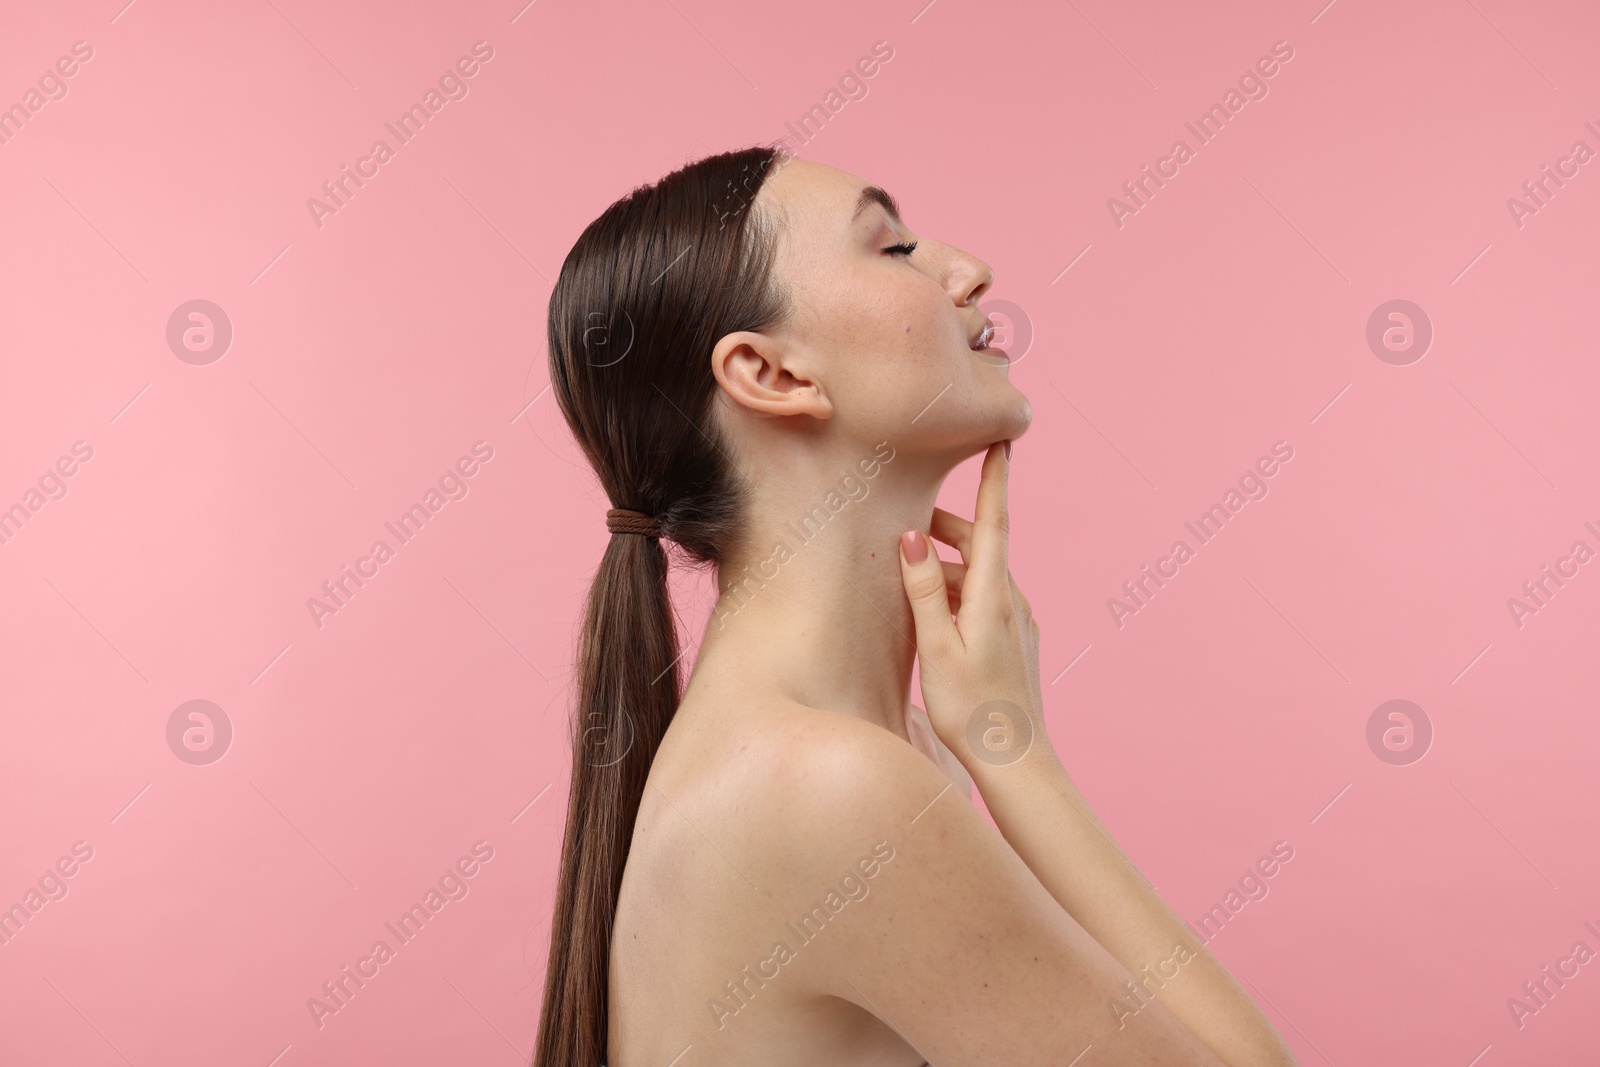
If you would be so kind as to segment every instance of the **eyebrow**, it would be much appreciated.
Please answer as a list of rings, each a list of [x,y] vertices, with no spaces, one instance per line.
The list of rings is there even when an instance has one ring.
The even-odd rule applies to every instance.
[[[896,201],[888,192],[878,186],[866,186],[860,193],[852,219],[853,223],[870,205],[877,204],[884,208],[895,223],[901,224],[902,222]]]

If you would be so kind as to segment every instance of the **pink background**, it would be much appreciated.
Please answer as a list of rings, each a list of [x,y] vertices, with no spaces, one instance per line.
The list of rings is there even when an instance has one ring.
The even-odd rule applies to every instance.
[[[1600,13],[1576,0],[1190,4],[820,3],[766,8],[728,3],[218,4],[11,4],[0,40],[0,104],[18,100],[80,39],[94,54],[0,151],[4,209],[0,506],[10,507],[81,439],[94,453],[1,549],[1,907],[19,902],[78,840],[94,854],[0,951],[0,1061],[11,1064],[519,1063],[535,1033],[569,757],[564,726],[574,623],[606,536],[601,498],[546,389],[543,311],[576,234],[614,198],[699,154],[776,139],[880,39],[895,55],[800,153],[889,187],[915,229],[983,255],[1036,334],[1014,374],[1036,416],[1013,461],[1013,570],[1039,611],[1052,738],[1114,835],[1182,916],[1194,923],[1278,840],[1295,855],[1209,944],[1251,988],[1304,1064],[1569,1064],[1594,1055],[1600,964],[1589,964],[1519,1029],[1506,1002],[1600,924],[1595,705],[1600,564],[1589,563],[1519,628],[1506,602],[1600,523],[1594,310],[1600,163],[1590,162],[1520,228],[1506,203],[1581,140],[1600,150]],[[467,887],[320,1029],[306,1005],[479,840],[494,850]],[[453,64],[482,39],[494,53],[452,101],[320,228],[306,206]],[[1156,160],[1278,40],[1295,50],[1252,102],[1119,229],[1106,202]],[[1280,439],[1295,456],[1121,629],[1106,606]],[[494,457],[320,629],[306,605],[480,440]],[[1416,702],[1435,731],[1423,760],[1393,766],[1367,746],[1367,718],[1391,698]],[[1422,306],[1435,337],[1420,361],[1391,366],[1366,345],[1368,316],[1394,298]],[[175,708],[198,698],[222,707],[234,732],[224,758],[203,767],[178,759],[165,734]],[[232,346],[208,366],[179,360],[165,338],[174,308],[212,300],[233,324]],[[975,463],[949,481],[944,505],[969,513]]]

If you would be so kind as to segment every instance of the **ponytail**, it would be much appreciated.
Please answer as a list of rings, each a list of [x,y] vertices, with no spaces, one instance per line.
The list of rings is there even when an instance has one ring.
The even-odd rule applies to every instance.
[[[563,851],[551,928],[552,946],[535,1067],[602,1064],[605,1054],[610,935],[628,849],[650,766],[678,704],[677,643],[668,593],[666,554],[658,539],[631,534],[613,534],[590,590],[578,652],[577,694],[571,739],[573,759]]]

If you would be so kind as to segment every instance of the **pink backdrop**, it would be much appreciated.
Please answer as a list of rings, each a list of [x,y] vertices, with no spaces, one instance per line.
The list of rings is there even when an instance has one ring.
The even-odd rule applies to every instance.
[[[1051,736],[1127,853],[1255,993],[1304,1064],[1570,1064],[1594,1055],[1600,971],[1575,944],[1600,952],[1600,821],[1594,805],[1600,524],[1593,317],[1600,196],[1600,13],[1582,2],[1116,4],[808,3],[766,9],[717,0],[366,5],[73,2],[7,6],[0,55],[0,182],[6,230],[0,344],[0,601],[4,601],[1,907],[15,907],[0,954],[0,1061],[11,1064],[519,1063],[532,1049],[566,784],[565,706],[575,619],[605,536],[600,497],[546,390],[543,314],[553,278],[578,231],[617,195],[705,152],[778,139],[892,189],[914,227],[993,263],[1035,424],[1015,450],[1013,568],[1041,615]],[[348,967],[371,976],[334,1011],[307,1005]],[[433,888],[439,908],[409,942],[388,927]],[[818,103],[838,109],[803,145],[787,126]],[[389,130],[432,87],[439,91],[420,133]],[[969,512],[975,463],[949,482],[944,505]],[[828,97],[878,41],[893,57]],[[1279,843],[1293,857],[1259,883],[1244,876]],[[1226,525],[1207,541],[1188,528],[1216,503]],[[404,539],[389,529],[416,503],[431,517]],[[1227,122],[1205,140],[1195,131],[1213,103]]]

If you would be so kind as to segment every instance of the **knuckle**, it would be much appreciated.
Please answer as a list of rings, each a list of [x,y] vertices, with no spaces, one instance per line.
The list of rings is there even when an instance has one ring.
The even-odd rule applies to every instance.
[[[928,575],[917,578],[908,589],[908,597],[915,603],[925,603],[943,599],[945,594],[945,586],[939,575]]]
[[[994,617],[1003,623],[1010,625],[1017,617],[1016,605],[1011,597],[1004,596],[999,598],[994,607]]]

